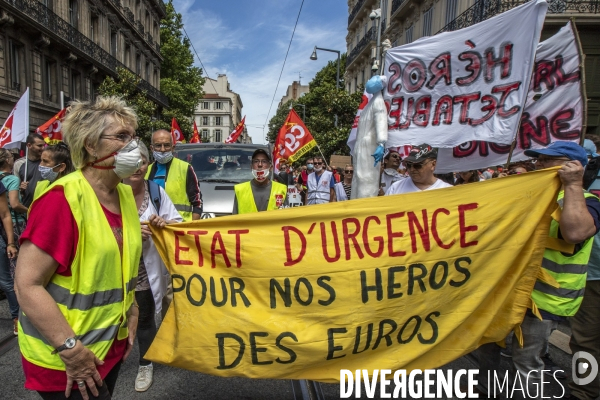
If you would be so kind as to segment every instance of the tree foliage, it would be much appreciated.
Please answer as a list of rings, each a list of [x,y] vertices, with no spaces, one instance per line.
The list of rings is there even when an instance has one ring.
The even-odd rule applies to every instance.
[[[310,91],[293,103],[304,104],[306,109],[304,122],[316,141],[327,160],[334,154],[341,155],[349,155],[349,149],[346,144],[354,119],[357,110],[362,98],[362,89],[357,90],[353,95],[346,92],[344,79],[340,75],[340,88],[336,90],[337,60],[330,62],[316,74],[313,80],[309,83]],[[270,142],[275,142],[276,137],[288,114],[291,100],[281,105],[269,122],[268,138]],[[343,54],[340,61],[340,73],[345,70],[346,55]],[[299,116],[303,117],[303,107],[296,105],[294,107]],[[313,156],[319,154],[319,150],[315,148],[309,155]],[[335,114],[338,118],[338,126],[335,128]]]
[[[169,108],[163,110],[161,119],[170,126],[172,118],[176,118],[187,141],[191,138],[193,132],[192,123],[192,116],[196,107],[204,95],[202,88],[205,80],[202,76],[202,69],[194,66],[194,56],[191,50],[191,44],[188,38],[182,34],[183,24],[181,14],[176,12],[171,1],[166,4],[167,17],[161,21],[160,31],[161,51],[164,60],[161,64],[160,90],[169,97]]]
[[[128,105],[134,108],[138,116],[138,124],[137,135],[142,138],[145,143],[149,143],[150,139],[151,131],[160,128],[164,128],[169,129],[169,125],[165,125],[162,121],[157,121],[153,119],[157,109],[157,105],[146,96],[145,92],[140,92],[137,88],[141,78],[125,68],[118,68],[118,77],[114,78],[108,75],[99,87],[99,93],[104,96],[120,96],[126,101]]]

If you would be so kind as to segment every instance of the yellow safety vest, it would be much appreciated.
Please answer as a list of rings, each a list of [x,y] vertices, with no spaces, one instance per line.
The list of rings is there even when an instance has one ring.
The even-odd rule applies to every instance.
[[[187,182],[187,172],[189,168],[189,164],[174,157],[169,168],[168,175],[165,179],[165,191],[174,204],[176,209],[179,213],[185,222],[191,221],[193,208],[189,200],[187,193],[186,180]],[[148,169],[145,179],[149,179],[153,163]]]
[[[247,182],[235,185],[234,187],[238,208],[238,214],[258,212],[252,191],[251,182]],[[276,202],[276,195],[283,195],[282,205],[285,200],[285,197],[287,193],[287,187],[284,185],[273,181],[272,184],[268,205],[266,211],[278,209]]]
[[[117,186],[120,204],[123,228],[123,242],[122,257],[119,248],[99,201],[92,188],[80,171],[76,171],[50,185],[47,190],[57,186],[63,186],[65,196],[78,227],[79,234],[76,253],[71,268],[71,276],[53,275],[46,289],[81,342],[100,359],[104,359],[115,338],[122,340],[128,336],[126,313],[133,303],[140,257],[142,249],[141,230],[136,204],[131,187],[123,184]],[[36,365],[55,370],[65,370],[65,366],[58,354],[51,354],[54,349],[35,327],[22,311],[19,318],[19,344],[22,355],[30,362]]]
[[[542,271],[553,277],[560,286],[557,288],[539,280],[535,284],[532,294],[532,298],[538,308],[559,316],[573,316],[579,308],[583,298],[587,274],[587,266],[592,248],[593,236],[585,241],[582,248],[576,253],[569,255],[556,250],[546,248],[542,262]],[[558,238],[559,222],[552,219],[549,234],[550,238]],[[562,203],[564,196],[564,191],[560,191],[557,202]],[[595,196],[588,192],[583,192],[586,198]]]
[[[43,181],[38,181],[34,192],[34,196],[33,199],[35,200],[40,197],[41,194],[47,189],[50,184],[51,183],[47,180],[41,180]]]

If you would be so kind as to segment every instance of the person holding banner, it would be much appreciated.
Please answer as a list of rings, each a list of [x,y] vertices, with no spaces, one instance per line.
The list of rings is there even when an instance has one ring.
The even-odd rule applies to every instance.
[[[307,205],[321,204],[335,201],[335,193],[334,188],[335,184],[335,180],[332,173],[323,168],[324,162],[323,158],[319,156],[313,157],[314,171],[308,175],[306,186],[307,184]]]
[[[19,318],[19,340],[26,388],[37,391],[43,399],[68,398],[75,389],[77,398],[89,399],[92,395],[110,400],[122,362],[130,353],[134,343],[138,314],[134,301],[134,292],[142,246],[141,229],[134,197],[130,187],[120,182],[137,171],[142,162],[135,133],[137,118],[135,111],[119,98],[98,96],[94,102],[74,102],[63,124],[65,142],[69,145],[76,171],[56,182],[31,204],[29,224],[21,238],[21,250],[15,277],[15,286],[21,310]],[[158,218],[150,218],[148,223],[158,227],[164,226]]]
[[[336,201],[346,201],[351,199],[352,180],[354,171],[352,164],[347,164],[345,168],[342,182],[336,183],[335,187],[336,197]]]
[[[154,132],[152,136],[151,150],[156,161],[149,166],[145,179],[154,181],[166,191],[170,199],[172,200],[184,221],[199,220],[202,213],[202,198],[197,177],[192,166],[184,161],[178,159],[173,156],[173,150],[175,146],[172,135],[167,130],[162,129]]]
[[[400,194],[451,187],[451,185],[435,177],[434,174],[436,164],[437,150],[426,144],[422,144],[418,146],[413,146],[409,154],[404,160],[404,164],[407,169],[409,175],[409,179],[403,179],[392,184],[387,191],[386,195]]]
[[[556,141],[544,149],[526,150],[525,155],[536,158],[538,168],[562,167],[557,171],[563,185],[556,203],[562,208],[559,221],[552,220],[549,233],[550,239],[544,253],[540,274],[531,295],[534,305],[525,315],[521,325],[523,344],[521,349],[518,339],[512,341],[512,356],[514,368],[523,382],[527,382],[530,394],[539,392],[542,370],[546,369],[542,357],[547,347],[551,332],[556,329],[559,321],[576,314],[583,300],[588,261],[592,250],[593,238],[600,228],[600,202],[597,197],[583,190],[583,174],[587,159],[586,151],[575,142]]]
[[[13,170],[14,175],[18,176],[21,182],[20,187],[23,205],[28,208],[32,203],[36,186],[38,181],[42,180],[41,175],[38,168],[41,162],[41,156],[46,144],[42,136],[36,133],[30,133],[26,140],[27,152],[26,156],[16,161]]]
[[[232,215],[273,210],[281,208],[287,204],[287,186],[283,184],[273,181],[269,178],[273,168],[270,156],[264,149],[257,149],[252,156],[252,174],[254,178],[251,181],[235,185],[234,188],[235,194]]]

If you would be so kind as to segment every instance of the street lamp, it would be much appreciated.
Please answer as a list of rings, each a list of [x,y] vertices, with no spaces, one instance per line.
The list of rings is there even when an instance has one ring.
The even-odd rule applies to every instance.
[[[289,109],[292,110],[295,105],[304,107],[303,108],[303,122],[307,122],[305,120],[305,105],[298,103],[294,104],[293,101],[290,105]]]
[[[336,85],[336,89],[339,89],[339,85],[340,81],[339,77],[340,67],[340,51],[330,49],[322,48],[315,46],[313,52],[310,57],[311,60],[317,60],[317,50],[321,50],[330,52],[337,53],[337,68]],[[338,121],[338,117],[336,113],[335,118],[335,126],[337,129]]]
[[[382,1],[380,1],[380,8],[372,11],[368,17],[373,21],[377,20],[377,33],[376,52],[376,56],[371,69],[374,75],[379,69],[381,61],[381,32],[382,26],[381,21]]]

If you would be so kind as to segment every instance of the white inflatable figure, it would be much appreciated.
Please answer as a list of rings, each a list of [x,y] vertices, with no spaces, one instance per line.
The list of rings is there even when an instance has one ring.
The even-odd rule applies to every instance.
[[[388,81],[385,76],[376,75],[367,82],[365,91],[374,95],[362,112],[358,123],[357,136],[354,151],[354,172],[351,197],[353,199],[373,197],[378,196],[380,181],[380,168],[378,164],[382,160],[388,135],[387,110],[383,99],[382,90]]]

